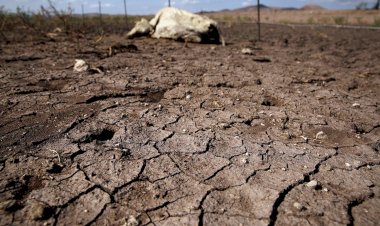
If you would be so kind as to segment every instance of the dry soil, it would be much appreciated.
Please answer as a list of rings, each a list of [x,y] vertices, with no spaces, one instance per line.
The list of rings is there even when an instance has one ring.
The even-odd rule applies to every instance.
[[[263,25],[263,41],[254,41],[254,27],[241,24],[221,25],[228,45],[204,45],[143,38],[127,41],[125,37],[113,35],[101,37],[68,37],[62,34],[52,39],[29,39],[24,42],[0,43],[0,225],[379,225],[380,219],[380,30]],[[73,73],[74,59],[84,59],[94,69],[89,72]],[[243,48],[249,48],[252,53],[242,54]]]

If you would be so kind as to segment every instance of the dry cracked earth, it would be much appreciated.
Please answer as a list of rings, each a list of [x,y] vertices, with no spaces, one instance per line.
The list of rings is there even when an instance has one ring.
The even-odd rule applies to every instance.
[[[0,225],[378,225],[380,218],[380,31],[321,27],[263,26],[263,42],[253,41],[255,28],[242,24],[235,27],[224,24],[221,28],[227,42],[226,46],[194,44],[144,38],[127,41],[124,36],[111,35],[103,37],[69,37],[62,35],[51,41],[25,36],[25,42],[0,43]],[[82,59],[91,64],[92,71],[79,73],[73,72],[74,59]],[[249,48],[252,52],[242,53],[243,48]]]

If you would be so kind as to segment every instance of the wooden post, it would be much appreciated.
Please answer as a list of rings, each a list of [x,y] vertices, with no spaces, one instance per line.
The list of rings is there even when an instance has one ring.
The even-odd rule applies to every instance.
[[[102,19],[102,14],[101,5],[101,1],[98,2],[99,6],[99,17],[101,21]]]
[[[124,10],[125,16],[126,24],[128,27],[128,22],[127,11],[127,7],[126,0],[124,0]]]
[[[82,17],[82,27],[84,27],[85,21],[84,10],[84,6],[82,3],[81,7]]]
[[[262,40],[261,39],[261,32],[260,17],[260,0],[257,0],[257,8],[258,18],[257,22],[258,30],[258,41]]]
[[[171,7],[171,0],[168,0],[168,6]]]

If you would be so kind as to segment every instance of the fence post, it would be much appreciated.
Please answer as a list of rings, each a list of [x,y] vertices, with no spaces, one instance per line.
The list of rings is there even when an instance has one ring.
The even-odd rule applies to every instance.
[[[101,22],[102,20],[102,14],[101,1],[98,2],[99,6],[99,16]]]
[[[101,5],[101,1],[98,2],[99,6],[99,15],[100,25],[101,29],[103,29],[102,14]]]
[[[127,7],[126,0],[124,0],[124,7],[125,19],[127,27],[128,27],[128,22],[127,11]]]
[[[85,23],[84,7],[83,3],[81,6],[82,18],[82,27],[84,27]]]
[[[261,39],[261,32],[260,17],[260,0],[257,0],[257,8],[258,18],[257,22],[258,30],[258,41],[262,40]]]
[[[168,0],[168,6],[171,7],[171,0]]]

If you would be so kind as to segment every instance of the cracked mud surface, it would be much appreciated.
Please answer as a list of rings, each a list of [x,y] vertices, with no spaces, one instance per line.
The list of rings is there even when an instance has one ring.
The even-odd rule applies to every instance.
[[[96,43],[97,37],[74,40],[64,37],[55,42],[30,40],[23,43],[1,44],[0,71],[0,225],[352,225],[377,225],[380,219],[380,105],[380,31],[327,28],[294,28],[287,26],[264,26],[264,42],[255,42],[245,40],[253,32],[242,25],[235,27],[224,25],[222,29],[228,43],[226,47],[210,45],[200,45],[142,38],[128,42],[138,47],[108,57],[108,48],[116,43],[126,43],[123,37],[109,36]],[[75,59],[84,59],[95,67],[103,66],[105,73],[74,73],[71,68]],[[243,48],[253,49],[253,55],[241,54]]]

